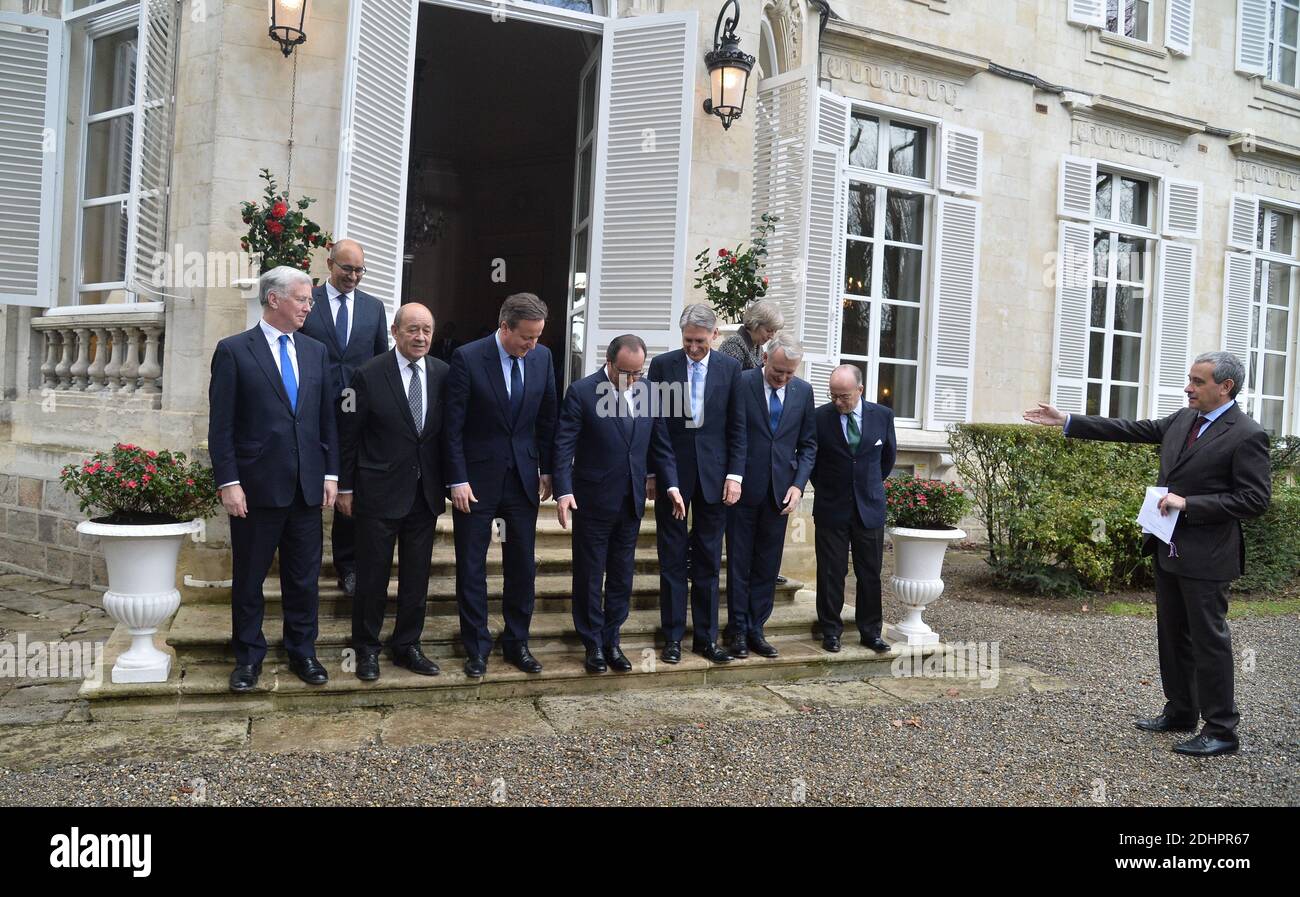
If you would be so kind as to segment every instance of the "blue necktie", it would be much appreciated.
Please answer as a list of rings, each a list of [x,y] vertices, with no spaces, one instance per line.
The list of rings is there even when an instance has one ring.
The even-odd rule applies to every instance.
[[[769,406],[770,416],[770,428],[773,435],[775,435],[778,428],[782,410],[782,404],[776,389],[771,389]]]
[[[288,350],[289,335],[281,334],[279,338],[280,346],[280,364],[282,380],[292,409],[296,412],[296,402],[298,390],[298,384]]]
[[[337,338],[341,351],[345,352],[348,341],[348,326],[349,320],[347,298],[346,294],[339,294],[340,307],[335,324]]]
[[[510,390],[511,421],[512,425],[516,422],[523,404],[523,391],[522,374],[520,370],[518,357],[511,355]]]
[[[692,415],[697,428],[702,424],[703,410],[702,392],[704,380],[704,373],[701,363],[697,361],[692,363],[691,386],[691,401]]]

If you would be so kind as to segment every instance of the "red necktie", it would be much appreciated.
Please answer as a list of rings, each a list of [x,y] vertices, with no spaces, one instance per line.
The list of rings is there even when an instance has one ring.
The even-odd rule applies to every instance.
[[[1205,421],[1204,415],[1198,415],[1189,433],[1185,446],[1185,450],[1189,449],[1198,439],[1203,425]]]

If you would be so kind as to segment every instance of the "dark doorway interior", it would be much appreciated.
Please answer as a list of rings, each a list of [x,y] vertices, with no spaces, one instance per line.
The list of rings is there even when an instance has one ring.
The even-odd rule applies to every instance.
[[[423,3],[420,11],[413,104],[403,301],[419,301],[431,307],[437,322],[434,353],[450,358],[449,337],[460,345],[494,330],[500,301],[513,292],[536,292],[547,304],[551,313],[542,341],[554,352],[557,368],[563,364],[580,72],[599,39],[574,30],[510,20],[495,22],[491,16]],[[500,259],[504,264],[505,281],[493,280]]]

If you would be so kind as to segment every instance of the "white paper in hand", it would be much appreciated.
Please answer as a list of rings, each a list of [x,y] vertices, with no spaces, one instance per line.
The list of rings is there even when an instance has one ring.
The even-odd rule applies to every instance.
[[[1168,493],[1168,487],[1146,487],[1145,499],[1137,518],[1143,532],[1154,534],[1166,544],[1170,543],[1180,512],[1176,509],[1171,510],[1163,516],[1158,507],[1159,500]]]

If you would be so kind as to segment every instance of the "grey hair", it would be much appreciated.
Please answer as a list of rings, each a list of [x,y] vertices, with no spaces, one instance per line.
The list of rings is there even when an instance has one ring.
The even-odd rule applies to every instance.
[[[1232,353],[1225,351],[1213,351],[1200,354],[1193,360],[1193,365],[1205,363],[1213,364],[1213,379],[1216,384],[1220,384],[1227,380],[1231,380],[1233,384],[1229,397],[1235,399],[1238,393],[1244,384],[1245,376],[1245,368],[1241,360]]]
[[[851,370],[854,376],[855,385],[860,387],[864,385],[863,374],[862,369],[856,365],[850,364],[842,364],[833,369],[828,380],[832,378],[837,374],[844,370]]]
[[[679,326],[683,331],[688,327],[701,327],[711,331],[716,330],[717,317],[714,311],[707,305],[700,303],[685,306],[679,321]]]
[[[269,294],[273,291],[280,295],[286,295],[289,288],[296,284],[305,282],[308,286],[312,287],[312,279],[306,272],[289,266],[281,265],[264,272],[259,279],[259,299],[262,307],[268,306]]]
[[[742,320],[742,326],[751,331],[759,327],[764,327],[774,331],[781,331],[784,327],[784,315],[776,302],[769,300],[761,300],[752,303],[744,309]]]
[[[764,347],[765,354],[769,356],[773,355],[777,349],[781,349],[787,360],[795,362],[799,361],[803,355],[803,348],[797,339],[790,333],[786,331],[780,331]]]

